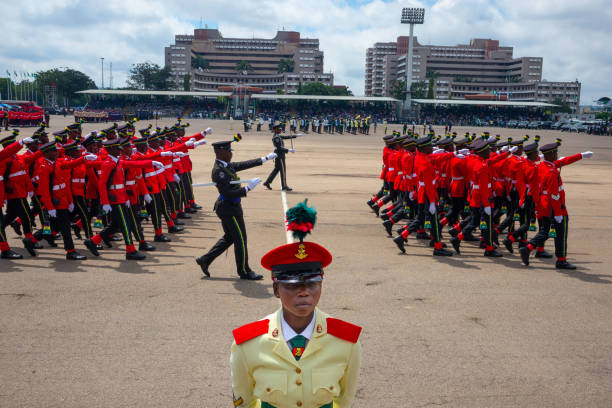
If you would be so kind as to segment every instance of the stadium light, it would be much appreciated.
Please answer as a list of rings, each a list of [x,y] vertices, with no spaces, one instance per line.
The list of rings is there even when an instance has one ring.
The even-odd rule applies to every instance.
[[[407,89],[404,107],[406,109],[410,109],[411,101],[412,68],[413,50],[413,32],[415,24],[423,24],[424,20],[425,8],[402,8],[401,24],[410,24],[410,31],[408,51],[407,62],[406,85]]]

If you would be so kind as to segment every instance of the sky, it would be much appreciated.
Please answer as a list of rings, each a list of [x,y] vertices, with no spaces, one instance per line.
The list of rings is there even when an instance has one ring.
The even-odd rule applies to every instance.
[[[147,61],[164,65],[164,48],[173,42],[175,34],[193,34],[194,28],[218,28],[225,38],[246,37],[271,38],[281,29],[299,31],[302,37],[318,38],[324,55],[324,71],[334,73],[334,83],[348,85],[355,95],[364,95],[365,50],[376,42],[395,41],[399,35],[408,35],[408,26],[400,24],[401,8],[406,7],[425,7],[425,23],[414,28],[420,44],[452,45],[469,43],[471,38],[488,38],[500,40],[500,46],[513,46],[515,57],[543,57],[543,79],[554,81],[573,81],[577,79],[582,83],[581,105],[589,105],[602,96],[612,97],[612,8],[609,0],[431,0],[427,1],[395,0],[267,0],[230,2],[226,0],[178,0],[170,1],[148,0],[53,0],[16,2],[11,0],[0,0],[0,8],[8,18],[3,19],[3,39],[0,43],[0,77],[6,78],[6,71],[33,72],[58,67],[68,67],[80,70],[87,74],[100,86],[101,80],[101,56],[105,66],[105,86],[109,87],[109,62],[113,64],[113,87],[124,86],[131,64]]]

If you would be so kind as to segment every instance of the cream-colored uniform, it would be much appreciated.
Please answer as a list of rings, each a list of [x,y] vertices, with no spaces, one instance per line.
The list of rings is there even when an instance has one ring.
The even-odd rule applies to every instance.
[[[316,309],[315,329],[299,361],[295,359],[287,344],[282,332],[281,324],[282,309],[266,317],[269,321],[268,332],[238,345],[234,342],[231,348],[230,360],[235,407],[259,407],[262,400],[278,408],[296,407],[307,408],[318,408],[333,401],[334,408],[350,407],[356,392],[360,366],[361,348],[359,341],[352,343],[327,333],[326,314]]]

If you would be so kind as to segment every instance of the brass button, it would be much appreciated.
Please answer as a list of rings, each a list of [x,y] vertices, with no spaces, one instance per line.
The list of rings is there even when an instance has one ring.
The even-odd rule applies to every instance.
[[[302,402],[301,401],[297,401],[297,404],[295,404],[299,407],[303,406],[302,405]]]
[[[270,392],[272,390],[270,388],[266,388],[266,392]]]
[[[335,388],[332,386],[330,386],[330,390],[333,390]]]
[[[302,382],[299,378],[296,382],[296,383],[298,386],[302,385]]]
[[[296,373],[300,374],[301,372],[301,370],[298,366],[296,369]]]

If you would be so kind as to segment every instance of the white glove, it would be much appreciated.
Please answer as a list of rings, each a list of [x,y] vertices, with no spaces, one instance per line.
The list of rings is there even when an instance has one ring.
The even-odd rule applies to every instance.
[[[294,136],[299,137],[303,137],[303,134],[297,134]]]
[[[455,153],[455,157],[459,158],[460,159],[464,159],[465,157],[465,155],[459,153]]]
[[[486,215],[491,215],[491,207],[489,206],[485,207],[484,206],[484,211]]]
[[[435,213],[436,209],[435,203],[430,203],[429,208],[429,213],[433,215]]]
[[[22,146],[27,143],[33,143],[34,141],[34,139],[30,137],[27,137],[19,141],[19,144]]]
[[[409,196],[409,198],[410,200],[414,200],[414,195],[415,195],[414,191],[410,191]]]
[[[245,188],[247,192],[251,191],[252,190],[258,185],[261,183],[261,179],[258,177],[256,177],[248,182],[247,186]]]
[[[458,153],[464,155],[470,154],[469,153],[469,149],[462,149],[457,152]]]
[[[70,203],[68,207],[69,212],[72,213],[74,210],[74,203]]]
[[[164,164],[160,162],[156,161],[152,161],[152,165],[155,167],[156,167],[160,169],[164,168]]]
[[[182,152],[176,152],[172,155],[175,157],[184,157],[186,154]]]
[[[202,133],[203,136],[210,135],[213,133],[213,129],[209,127],[210,128],[205,129]]]
[[[277,154],[275,153],[271,153],[261,158],[262,164],[269,160],[272,160],[276,158],[277,156]]]
[[[152,200],[152,196],[151,198],[150,194],[145,194],[144,197],[144,199],[146,203],[150,203]]]
[[[173,152],[169,151],[164,151],[160,153],[160,156],[163,157],[169,157],[173,156]]]
[[[433,152],[433,154],[436,154],[441,153],[445,151],[444,149],[435,149]]]
[[[180,178],[178,175],[179,174],[174,174],[173,176],[173,180],[177,183],[179,183],[181,179]]]
[[[28,197],[28,198],[32,198],[34,196],[34,192],[32,191],[30,191],[27,193]]]
[[[127,208],[128,206],[128,209],[131,205],[131,204],[130,200],[127,200],[125,204]]]
[[[103,211],[106,213],[110,213],[112,209],[111,205],[107,204],[104,204],[102,207]]]
[[[200,140],[194,143],[194,147],[197,147],[204,144],[207,144],[207,142],[204,138],[203,140]]]
[[[186,143],[185,141],[185,145],[191,147],[189,146],[193,146],[195,144],[195,140],[191,139],[189,139]]]
[[[593,152],[589,151],[585,151],[587,152],[581,152],[582,158],[591,158],[593,156]]]
[[[554,216],[554,218],[555,222],[559,224],[562,223],[563,219],[563,216]]]
[[[490,136],[487,140],[488,143],[492,143],[492,142],[496,141],[496,137],[494,136]]]
[[[507,146],[503,146],[500,150],[502,152],[507,152],[509,150],[509,146],[505,145]]]
[[[55,218],[57,215],[56,210],[54,209],[50,210],[48,210],[48,214],[51,218]]]
[[[84,157],[85,160],[90,161],[94,161],[98,159],[97,155],[93,154],[86,154]]]
[[[291,153],[295,153],[295,149],[289,149],[290,154]]]
[[[518,150],[519,147],[518,146],[514,146],[509,149],[510,153],[513,153]]]

